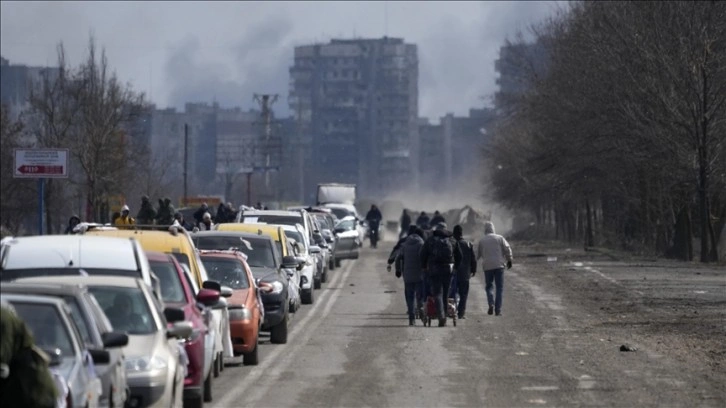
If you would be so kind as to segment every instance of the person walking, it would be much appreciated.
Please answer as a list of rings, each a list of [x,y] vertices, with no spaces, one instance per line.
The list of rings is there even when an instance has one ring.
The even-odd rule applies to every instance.
[[[445,219],[438,210],[436,211],[435,211],[433,216],[430,221],[430,224],[434,226],[439,224],[441,223],[445,223],[446,221]]]
[[[448,295],[453,270],[458,269],[461,262],[462,256],[461,250],[453,238],[453,234],[447,230],[446,224],[440,223],[435,228],[432,236],[425,241],[423,246],[420,251],[421,263],[425,267],[430,286],[431,295],[435,298],[436,302],[439,323],[439,327],[446,326],[446,309],[447,299],[444,298]]]
[[[484,236],[479,240],[477,251],[477,259],[482,259],[482,268],[485,274],[486,290],[488,305],[488,314],[491,315],[501,316],[503,285],[503,278],[504,268],[511,269],[513,259],[511,247],[504,237],[495,233],[495,228],[493,222],[486,222],[484,226]],[[496,284],[496,297],[493,293],[493,284]]]
[[[124,205],[121,210],[121,216],[114,221],[114,225],[121,228],[137,224],[134,218],[130,216],[130,210],[128,206]]]
[[[449,297],[454,299],[458,292],[459,297],[459,301],[457,309],[457,315],[458,319],[465,319],[466,306],[468,297],[470,278],[475,275],[477,267],[477,262],[472,243],[463,238],[463,229],[461,225],[456,225],[453,230],[453,236],[462,253],[462,260],[455,272],[456,287],[451,290]]]
[[[402,216],[401,214],[400,221],[400,231],[399,238],[403,238],[408,232],[410,226],[412,222],[411,218],[406,209],[403,209]]]
[[[136,221],[141,225],[149,225],[153,224],[156,217],[157,213],[150,201],[149,197],[143,194],[141,206],[137,214]]]
[[[426,212],[422,211],[418,217],[416,221],[416,225],[420,228],[425,230],[429,229],[430,219],[426,213]]]
[[[421,262],[420,252],[424,244],[423,233],[419,228],[413,225],[400,251],[399,256],[401,261],[402,277],[403,275],[405,297],[410,326],[415,325],[416,315],[415,311],[419,310],[423,310],[423,283],[425,276]]]
[[[80,218],[76,215],[72,215],[69,220],[68,225],[64,233],[64,234],[68,235],[69,234],[74,234],[74,228],[81,222]]]

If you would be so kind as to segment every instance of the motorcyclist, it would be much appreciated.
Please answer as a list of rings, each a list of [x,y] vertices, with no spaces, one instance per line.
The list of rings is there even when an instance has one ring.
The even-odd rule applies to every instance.
[[[365,218],[366,222],[367,221],[370,233],[371,248],[376,248],[377,246],[379,226],[382,219],[382,215],[380,211],[376,205],[372,205]]]

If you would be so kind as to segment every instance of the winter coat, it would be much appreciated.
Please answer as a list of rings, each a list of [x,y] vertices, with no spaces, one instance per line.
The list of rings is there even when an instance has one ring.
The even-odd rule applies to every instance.
[[[373,209],[369,210],[365,218],[365,220],[369,222],[369,225],[378,226],[382,219],[382,213],[376,208],[377,209]]]
[[[438,215],[434,215],[434,217],[430,220],[430,224],[432,227],[435,226],[440,223],[445,223],[445,220],[443,216],[439,214]]]
[[[406,238],[406,239],[400,250],[399,257],[401,257],[402,265],[402,274],[405,283],[413,283],[422,282],[425,276],[421,261],[420,253],[424,243],[423,238],[416,234],[412,234]]]
[[[477,266],[477,262],[472,243],[469,241],[462,239],[458,239],[457,243],[462,253],[462,260],[460,264],[456,269],[457,279],[459,281],[468,281],[472,275],[476,273]]]
[[[222,203],[221,202],[219,206],[218,206],[216,215],[214,219],[215,224],[216,223],[222,223],[227,222],[228,216],[228,211],[226,206]]]
[[[488,222],[485,225],[485,235],[480,240],[478,244],[477,255],[477,259],[482,259],[482,269],[485,271],[505,268],[507,262],[512,262],[512,252],[509,244],[504,237],[495,233],[494,227],[492,223]]]
[[[401,217],[400,220],[400,228],[402,232],[407,232],[410,226],[412,221],[410,215],[409,216],[407,212],[404,212]]]
[[[163,200],[159,199],[159,209],[157,213],[157,224],[162,225],[171,225],[175,219],[173,218],[175,211],[170,199],[167,198]]]
[[[136,218],[139,224],[146,225],[152,224],[157,217],[157,213],[150,202],[147,200],[143,200],[140,208],[137,214]]]
[[[417,218],[416,223],[416,225],[421,228],[423,229],[427,229],[429,228],[430,220],[428,216],[426,215],[421,215]]]
[[[120,216],[114,221],[114,225],[118,227],[121,227],[129,225],[135,225],[136,223],[135,219],[133,217],[127,216]]]
[[[0,406],[7,407],[40,407],[55,408],[57,401],[57,391],[54,380],[48,366],[47,356],[35,346],[31,332],[22,319],[11,310],[2,305],[0,309],[0,364],[8,369],[8,378],[0,378]]]
[[[454,270],[458,269],[462,259],[462,253],[451,232],[444,229],[440,229],[434,231],[431,237],[426,240],[421,250],[421,264],[425,266],[427,270],[428,276],[432,276],[451,275],[452,271],[451,264],[454,264]],[[450,240],[452,245],[453,253],[452,259],[447,263],[438,263],[433,260],[433,251],[434,239],[445,238]]]
[[[204,213],[208,212],[209,210],[207,206],[202,205],[201,207],[194,212],[193,217],[197,225],[202,222]]]
[[[209,224],[207,224],[203,221],[198,224],[199,231],[209,231],[214,229],[215,225],[211,220]]]

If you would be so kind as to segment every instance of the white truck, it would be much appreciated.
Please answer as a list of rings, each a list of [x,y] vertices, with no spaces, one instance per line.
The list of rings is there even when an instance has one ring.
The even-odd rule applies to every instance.
[[[323,183],[318,185],[317,198],[317,205],[334,204],[341,204],[354,205],[356,198],[356,184],[327,183]]]

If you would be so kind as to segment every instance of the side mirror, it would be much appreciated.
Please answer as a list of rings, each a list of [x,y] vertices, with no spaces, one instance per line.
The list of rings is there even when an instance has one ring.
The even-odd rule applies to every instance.
[[[100,364],[109,364],[110,362],[110,354],[107,350],[88,349],[89,353],[93,359],[93,363],[97,365]]]
[[[314,245],[309,247],[310,254],[317,254],[321,252],[322,251],[321,247],[317,246],[318,245]]]
[[[123,347],[128,344],[128,335],[123,332],[109,332],[101,334],[102,339],[104,348],[112,348]]]
[[[220,310],[227,309],[228,304],[225,298],[220,297],[216,304],[215,304],[210,307],[214,310]]]
[[[286,271],[288,278],[292,278],[294,275],[294,271],[290,270],[291,269],[286,269]]]
[[[233,291],[232,288],[226,286],[222,286],[220,292],[220,296],[227,298],[231,297],[233,295]]]
[[[216,281],[208,280],[204,282],[203,281],[202,288],[204,289],[208,289],[213,290],[219,292],[221,292],[221,284]]]
[[[179,308],[168,307],[164,309],[164,315],[168,323],[173,323],[185,320],[185,314],[183,309]]]
[[[201,289],[197,295],[197,301],[209,307],[215,305],[219,300],[221,295],[219,291],[214,290],[210,289]]]
[[[185,321],[178,321],[180,322],[175,322],[172,326],[167,329],[167,338],[172,338],[185,339],[191,337],[193,331],[193,327],[191,322]]]
[[[298,262],[295,256],[284,256],[282,260],[282,267],[288,269],[294,269],[298,267]]]
[[[54,349],[43,349],[44,352],[48,355],[49,359],[49,367],[52,367],[60,365],[62,361],[62,353],[60,349],[56,348]]]

